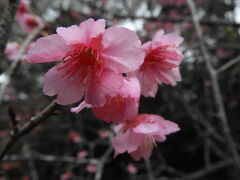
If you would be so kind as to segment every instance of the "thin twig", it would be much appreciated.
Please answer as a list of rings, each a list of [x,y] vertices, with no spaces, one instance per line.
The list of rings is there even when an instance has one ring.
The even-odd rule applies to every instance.
[[[95,175],[94,180],[101,180],[103,172],[103,169],[106,162],[111,153],[112,153],[113,149],[111,145],[112,134],[111,136],[110,134],[109,141],[109,146],[108,148],[103,155],[99,161],[98,165],[97,166],[97,173]]]
[[[14,154],[5,156],[4,160],[2,161],[23,161],[36,160],[48,162],[54,163],[59,162],[63,163],[76,164],[98,164],[99,162],[99,160],[92,158],[91,159],[87,158],[78,158],[71,156],[59,156],[51,155],[41,154],[37,153],[39,154],[30,154],[32,155],[26,154],[21,155],[17,154]]]
[[[141,19],[149,22],[156,22],[158,21],[176,23],[191,23],[191,18],[184,16],[179,16],[172,18],[167,15],[160,14],[159,16],[138,16],[130,13],[126,15],[127,14],[116,13],[113,11],[108,10],[105,8],[101,8],[101,6],[98,6],[95,2],[89,1],[81,1],[81,3],[83,3],[87,5],[91,8],[99,11],[99,13],[94,15],[92,14],[82,12],[78,12],[80,13],[84,16],[98,18],[103,18],[103,15],[105,19],[110,19],[114,18],[119,19],[132,19],[136,20],[137,19]],[[212,25],[219,26],[227,26],[240,27],[240,23],[235,22],[223,19],[212,19],[206,18],[200,20],[200,24],[214,26]]]
[[[230,159],[226,159],[211,165],[206,168],[200,170],[187,175],[182,177],[182,178],[179,179],[184,180],[193,180],[203,177],[212,172],[216,171],[225,167],[233,164],[234,162],[234,160]]]
[[[6,6],[5,11],[4,13],[2,18],[1,16],[0,27],[0,62],[2,61],[4,56],[4,52],[7,42],[8,41],[11,30],[12,23],[14,19],[18,6],[20,0],[9,0],[8,3],[7,8]],[[0,66],[0,75],[3,71],[3,68],[1,63]]]
[[[225,64],[221,66],[221,67],[217,69],[217,72],[218,74],[226,70],[232,66],[233,65],[239,62],[240,62],[240,56],[237,57],[231,60]]]
[[[18,133],[11,135],[9,139],[8,139],[6,143],[2,148],[0,152],[0,163],[4,157],[8,152],[13,145],[22,137],[32,131],[35,127],[41,123],[48,117],[52,114],[52,113],[57,107],[57,105],[55,101],[53,101],[42,111],[38,114],[30,119],[23,127],[19,128]]]
[[[12,105],[10,105],[8,111],[8,112],[10,119],[11,125],[13,128],[13,134],[19,133],[18,132],[18,128],[17,124],[18,126],[18,121],[16,119],[16,112],[14,110]]]
[[[216,107],[217,105],[218,117],[220,118],[223,131],[228,143],[229,143],[229,147],[232,153],[234,159],[237,166],[240,166],[239,163],[239,158],[238,153],[236,149],[235,143],[231,135],[230,129],[229,127],[227,118],[223,101],[222,96],[220,90],[217,73],[212,64],[211,65],[210,55],[209,55],[204,43],[203,36],[200,26],[199,20],[196,13],[196,8],[194,2],[191,0],[187,0],[187,3],[190,9],[192,17],[192,20],[194,24],[194,27],[196,31],[199,40],[200,46],[200,48],[203,54],[206,64],[206,66],[213,84],[212,89],[215,101]]]
[[[145,162],[146,167],[148,176],[148,180],[155,180],[155,179],[152,167],[151,162],[149,159],[146,159]]]
[[[33,159],[29,159],[28,161],[28,165],[30,170],[30,175],[32,180],[39,180],[39,177],[37,169],[35,163]],[[31,156],[32,154],[31,148],[30,147],[28,143],[25,143],[25,144],[22,149],[24,155],[25,154],[27,156]]]
[[[7,81],[1,85],[0,92],[0,105],[1,103],[3,98],[4,92],[11,79],[11,77],[16,70],[16,68],[17,68],[21,58],[24,52],[27,47],[31,42],[38,34],[41,30],[42,30],[43,26],[38,26],[33,32],[27,36],[19,50],[16,55],[16,56],[13,61],[9,68],[4,73],[5,76],[8,77],[8,81]]]

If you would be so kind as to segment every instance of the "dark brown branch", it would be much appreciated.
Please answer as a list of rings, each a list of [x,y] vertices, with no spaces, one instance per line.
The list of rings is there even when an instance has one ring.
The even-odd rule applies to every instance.
[[[187,3],[191,12],[193,24],[197,34],[199,41],[200,45],[200,49],[202,53],[206,63],[206,67],[209,73],[212,83],[213,83],[212,88],[214,98],[217,109],[218,116],[221,121],[221,124],[224,134],[229,146],[229,148],[232,154],[236,164],[237,165],[239,166],[239,158],[235,143],[232,137],[228,123],[228,119],[227,118],[225,109],[221,93],[218,80],[218,75],[211,62],[210,57],[210,56],[204,43],[203,36],[200,26],[199,20],[196,14],[196,8],[194,2],[191,0],[187,0]]]
[[[233,65],[239,62],[240,62],[240,56],[237,57],[231,60],[225,64],[223,65],[218,69],[217,68],[217,72],[218,74],[226,70],[232,66]]]
[[[139,16],[134,15],[130,13],[126,14],[118,14],[113,11],[106,10],[104,7],[96,5],[96,3],[89,1],[84,1],[80,3],[83,3],[87,5],[91,8],[95,10],[99,10],[99,14],[94,17],[93,14],[86,14],[82,12],[80,12],[82,15],[90,17],[99,18],[104,18],[102,17],[107,14],[107,17],[104,17],[106,19],[110,19],[114,18],[121,19],[125,19],[129,18],[134,20],[137,19],[141,19],[152,22],[161,21],[165,22],[178,23],[184,23],[188,22],[190,23],[192,22],[191,17],[181,16],[176,17],[172,18],[166,15],[162,15],[153,17]],[[212,20],[208,18],[204,19],[199,20],[199,23],[203,25],[225,26],[240,27],[240,23],[238,23],[223,19],[216,19]]]
[[[222,161],[221,161],[209,166],[208,167],[195,172],[182,177],[182,178],[179,179],[184,180],[192,180],[200,178],[206,176],[208,174],[223,168],[227,166],[232,165],[234,162],[235,161],[231,159],[227,159]]]
[[[11,135],[9,139],[8,139],[6,143],[2,148],[0,152],[0,161],[1,161],[15,143],[22,137],[30,132],[37,126],[41,123],[48,117],[50,116],[57,107],[57,105],[55,101],[54,101],[48,105],[45,109],[35,116],[30,119],[23,127],[19,128],[18,133],[14,134]]]
[[[103,155],[99,161],[97,165],[97,173],[95,175],[94,180],[101,180],[103,172],[103,169],[106,162],[111,153],[112,153],[113,149],[111,144],[111,140],[113,135],[114,134],[110,135],[109,140],[109,146],[108,148]]]
[[[31,154],[33,155],[26,154],[22,155],[14,154],[12,155],[7,155],[4,159],[4,161],[23,161],[34,160],[38,160],[48,162],[54,162],[52,163],[58,162],[74,164],[98,164],[99,162],[100,161],[96,159],[78,158],[71,156],[57,156],[53,155],[39,154]]]
[[[19,1],[20,0],[9,0],[8,3],[7,8],[6,6],[5,11],[4,13],[2,18],[1,16],[0,29],[0,60],[2,61],[4,56],[4,52],[7,42],[8,41],[11,30],[12,23],[14,19],[18,7]],[[3,68],[1,63],[0,66],[0,75],[3,71]]]
[[[35,37],[36,37],[43,27],[44,26],[38,26],[33,32],[27,36],[20,48],[13,61],[9,68],[3,73],[10,79],[1,85],[0,90],[0,104],[1,104],[3,97],[5,89],[9,83],[11,79],[11,77],[16,70],[17,67],[20,62],[20,60],[24,52],[27,47]]]

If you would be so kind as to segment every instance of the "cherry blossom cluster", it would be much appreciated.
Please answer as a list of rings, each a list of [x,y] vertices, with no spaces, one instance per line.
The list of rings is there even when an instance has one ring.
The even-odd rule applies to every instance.
[[[44,23],[44,22],[41,18],[37,16],[32,13],[31,12],[29,7],[30,3],[29,0],[21,0],[17,11],[16,14],[15,20],[16,18],[16,20],[19,24],[23,31],[27,33],[31,33],[37,26],[45,24]]]
[[[165,140],[167,135],[179,130],[178,125],[165,119],[159,115],[145,114],[138,114],[140,95],[147,97],[155,97],[159,84],[174,85],[182,79],[179,70],[179,66],[183,58],[179,46],[182,42],[183,38],[175,34],[164,34],[163,30],[158,31],[153,40],[142,45],[141,41],[135,32],[123,27],[114,27],[105,28],[105,20],[101,19],[97,20],[89,19],[77,25],[73,25],[69,27],[58,27],[55,34],[40,38],[36,42],[30,49],[28,53],[28,61],[32,63],[41,63],[58,61],[58,64],[51,68],[45,75],[43,91],[48,96],[56,96],[56,103],[63,105],[72,104],[82,100],[79,106],[72,108],[71,111],[77,113],[87,107],[91,107],[93,112],[97,118],[106,122],[117,124],[114,128],[116,135],[111,142],[115,150],[115,156],[122,153],[127,152],[136,160],[145,159],[149,158],[157,142],[161,142]]]

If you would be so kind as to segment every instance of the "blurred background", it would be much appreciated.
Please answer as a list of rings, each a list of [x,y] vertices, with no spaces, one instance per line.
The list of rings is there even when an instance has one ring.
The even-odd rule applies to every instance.
[[[140,107],[140,112],[158,114],[180,125],[181,131],[168,136],[167,141],[158,144],[149,160],[136,162],[127,154],[118,155],[114,160],[112,150],[109,144],[112,132],[109,125],[96,119],[89,108],[77,114],[73,114],[69,110],[71,106],[60,106],[52,116],[38,126],[29,134],[18,141],[5,157],[1,165],[0,180],[108,180],[183,180],[188,179],[195,180],[240,180],[238,157],[240,150],[240,106],[239,102],[240,96],[240,43],[239,39],[240,15],[240,0],[234,0],[104,0],[31,0],[28,5],[29,11],[35,17],[29,23],[30,28],[34,28],[39,24],[44,24],[44,28],[39,31],[34,39],[54,33],[56,27],[77,24],[91,17],[95,19],[106,18],[108,26],[123,26],[136,31],[143,43],[151,39],[159,29],[163,29],[167,32],[174,32],[184,37],[184,42],[181,47],[184,55],[184,59],[181,66],[182,81],[176,86],[160,86],[156,98],[141,98]],[[0,75],[1,88],[6,84],[5,92],[1,95],[0,114],[0,143],[1,149],[10,135],[12,127],[9,119],[14,115],[20,127],[33,116],[42,110],[54,99],[44,95],[42,91],[44,73],[54,64],[29,64],[25,61],[23,54],[10,78],[5,74]],[[31,32],[15,18],[8,42],[15,42],[20,47]],[[8,69],[15,60],[7,55],[0,62],[4,70]],[[4,20],[4,11],[8,5],[8,1],[0,0],[0,22]],[[194,15],[199,19],[202,36],[196,33],[196,27],[191,20]],[[191,1],[196,6],[195,11],[191,11]],[[206,62],[210,62],[210,68]]]

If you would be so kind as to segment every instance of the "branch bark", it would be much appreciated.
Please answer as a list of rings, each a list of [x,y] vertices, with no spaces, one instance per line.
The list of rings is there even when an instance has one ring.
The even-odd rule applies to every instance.
[[[12,23],[14,19],[18,6],[19,2],[19,0],[10,0],[8,1],[8,5],[5,9],[5,11],[2,18],[1,17],[0,30],[0,60],[2,60],[4,56],[4,51],[8,40],[10,35]],[[0,75],[3,71],[3,68],[1,63],[0,66]]]
[[[44,121],[47,117],[49,117],[52,113],[57,107],[58,106],[55,101],[53,101],[43,110],[38,114],[30,119],[23,127],[19,128],[18,132],[11,135],[9,139],[8,139],[6,143],[2,148],[0,152],[0,162],[2,161],[4,157],[9,151],[14,144],[22,137],[26,135],[31,132],[34,128]]]
[[[225,109],[222,97],[218,80],[218,76],[217,71],[216,71],[211,63],[210,56],[204,43],[202,31],[201,31],[199,19],[198,20],[195,4],[192,0],[187,0],[187,3],[191,12],[193,24],[197,34],[199,41],[200,45],[200,49],[202,53],[206,63],[206,67],[209,73],[212,83],[213,83],[212,88],[213,93],[215,102],[217,108],[217,112],[218,116],[221,121],[221,124],[224,134],[229,146],[229,148],[233,156],[234,161],[237,166],[240,166],[238,153],[236,147],[235,143],[232,137],[231,132],[229,127]]]
[[[16,70],[16,68],[17,68],[21,58],[24,52],[27,47],[31,42],[38,34],[41,30],[42,30],[43,26],[38,26],[33,32],[27,36],[15,57],[12,63],[8,69],[4,73],[5,76],[8,77],[8,81],[7,81],[1,85],[0,92],[0,105],[1,103],[3,98],[4,92],[11,79],[11,77]]]

